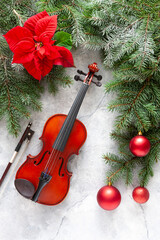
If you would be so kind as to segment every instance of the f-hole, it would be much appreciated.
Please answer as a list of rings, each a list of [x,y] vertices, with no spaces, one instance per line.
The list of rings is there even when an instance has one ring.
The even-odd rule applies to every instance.
[[[47,153],[49,154],[47,155],[50,155],[50,151],[46,151],[46,153],[45,151],[42,157],[38,163],[37,164],[35,160],[34,163],[36,166],[40,164],[44,158]]]
[[[65,175],[63,174],[61,174],[61,170],[64,162],[64,160],[61,156],[59,159],[60,160],[62,160],[59,170],[59,176],[62,177]]]

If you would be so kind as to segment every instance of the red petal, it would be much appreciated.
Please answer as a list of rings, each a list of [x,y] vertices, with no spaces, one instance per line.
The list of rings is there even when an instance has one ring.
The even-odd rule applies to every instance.
[[[49,16],[42,19],[38,21],[35,28],[35,32],[37,36],[40,36],[41,34],[41,38],[42,37],[46,35],[50,38],[52,38],[56,30],[57,24],[57,15],[53,15],[55,16]]]
[[[41,65],[40,69],[41,67],[41,73],[43,77],[47,75],[51,70],[53,66],[53,60],[49,60],[46,56],[41,62],[40,67]]]
[[[35,35],[35,28],[37,21],[47,16],[49,16],[47,12],[46,11],[46,10],[42,12],[35,15],[31,17],[24,23],[24,27],[28,29],[32,32],[33,35]]]
[[[54,60],[53,61],[53,65],[62,65],[63,67],[63,59],[62,58],[58,58]]]
[[[56,47],[54,46],[52,46],[49,44],[45,46],[46,50],[46,54],[44,55],[46,55],[48,59],[53,60],[59,58],[61,58],[61,56]]]
[[[31,62],[29,62],[22,65],[25,67],[29,74],[31,74],[35,79],[40,80],[41,80],[41,77],[43,77],[47,75],[51,70],[53,66],[53,60],[50,60],[45,57],[45,58],[42,59],[44,60],[39,59],[35,53],[34,58]]]
[[[31,41],[22,41],[17,44],[14,52],[14,55],[12,63],[23,63],[21,64],[28,62],[29,62],[33,59],[34,55],[35,45],[33,40]]]
[[[28,39],[32,39],[32,33],[27,29],[23,27],[18,26],[13,28],[4,35],[3,35],[5,38],[12,52],[14,52],[15,49],[17,44],[21,41],[24,40]]]
[[[64,67],[74,67],[74,63],[72,54],[69,50],[64,47],[55,46],[60,54],[62,58],[55,59],[54,61],[54,65],[62,65]]]
[[[46,35],[45,35],[41,37],[39,37],[40,41],[44,44],[47,44],[51,42],[50,38]]]
[[[41,47],[37,52],[40,59],[43,59],[44,57],[45,51],[45,47]]]
[[[41,74],[40,65],[38,60],[36,56],[34,56],[34,59],[30,62],[23,64],[23,65],[26,69],[30,75],[31,75],[36,79],[40,81],[41,79]]]

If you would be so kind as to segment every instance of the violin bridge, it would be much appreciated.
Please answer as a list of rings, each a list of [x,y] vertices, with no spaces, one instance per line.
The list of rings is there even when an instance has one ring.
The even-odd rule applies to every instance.
[[[47,184],[48,184],[52,177],[51,175],[50,177],[50,175],[43,172],[42,172],[39,178],[39,182],[38,187],[32,198],[32,201],[37,202],[39,196],[42,190],[45,186]]]

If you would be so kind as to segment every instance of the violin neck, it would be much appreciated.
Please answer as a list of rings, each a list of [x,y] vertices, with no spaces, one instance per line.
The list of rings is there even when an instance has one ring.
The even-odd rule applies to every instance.
[[[64,149],[70,134],[77,116],[78,113],[84,98],[89,86],[90,85],[86,85],[88,84],[83,83],[78,93],[66,118],[64,123],[63,124],[61,129],[53,145],[53,148],[58,150],[62,152],[63,152]]]

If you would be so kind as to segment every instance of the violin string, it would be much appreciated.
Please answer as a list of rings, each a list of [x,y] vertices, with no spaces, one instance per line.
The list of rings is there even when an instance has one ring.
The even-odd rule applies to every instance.
[[[63,139],[59,139],[59,142],[57,142],[57,144],[53,150],[52,151],[50,156],[46,164],[45,169],[48,173],[47,169],[48,171],[50,167],[49,165],[51,165],[51,168],[52,168],[51,162],[55,163],[53,162],[56,161],[52,159],[52,158],[56,151],[57,151],[57,154],[54,156],[56,159],[61,152],[59,153],[57,149],[55,149],[57,146],[58,148],[59,143],[63,141],[61,140]],[[77,100],[77,102],[80,100],[83,94],[83,90],[82,92]],[[77,110],[78,106],[76,103],[76,108],[74,109],[73,116]],[[71,120],[69,126],[73,123],[72,122]],[[60,148],[62,145],[61,143]]]
[[[47,162],[48,170],[46,166],[47,173],[49,169],[51,169],[50,171],[54,169],[57,164],[58,159],[59,161],[59,156],[60,156],[62,152],[60,152],[56,149],[55,148],[55,152],[54,149],[53,149],[51,153],[51,155]],[[81,99],[81,104],[82,103],[84,96],[83,97],[84,92],[83,91],[85,90],[81,89],[83,90],[78,99],[76,100],[80,101],[80,98]],[[59,139],[59,142],[57,142],[57,146],[59,145],[60,141],[61,141],[60,149],[61,147],[63,142],[62,139]],[[76,119],[73,118],[75,117],[71,118],[72,121],[70,121],[70,125],[68,124],[68,129],[69,127],[71,125],[73,120],[75,121]],[[76,103],[76,108],[74,109],[74,113],[72,113],[73,115],[74,116],[74,115],[77,110],[78,106],[79,107]],[[51,159],[53,155],[54,155],[57,150],[57,154],[53,157],[55,157],[54,161],[53,159]],[[88,74],[85,79],[85,81],[88,77]],[[81,96],[82,98],[82,100],[81,98]],[[74,123],[73,124],[74,126]],[[49,166],[50,165],[52,166]]]
[[[51,169],[49,170],[53,172],[53,168],[54,169],[56,165],[58,160],[59,160],[57,156],[56,157],[55,162],[54,160],[49,168]],[[81,101],[81,103],[84,97],[84,93],[86,93],[86,89],[82,89],[82,92],[80,96],[79,97],[78,101],[82,100]],[[69,125],[68,127],[69,129],[69,126],[70,126],[75,123],[72,121],[75,121],[74,117],[72,117]],[[76,108],[74,109],[74,113],[73,116],[75,114],[79,107],[76,103]],[[61,147],[63,143],[62,141],[60,147]],[[58,153],[57,155],[59,155]]]
[[[59,158],[59,155],[62,153],[60,152],[55,148],[52,149],[54,150],[52,150],[50,155],[45,166],[44,171],[44,172],[49,173],[49,169],[51,164],[51,162],[53,162],[57,159],[55,158]],[[56,154],[56,155],[53,154],[57,153]]]
[[[52,161],[49,167],[49,171],[52,173],[56,166],[60,156],[62,152],[57,152],[57,156],[56,154],[55,158],[53,162]],[[71,122],[69,125],[70,125],[73,123]],[[62,142],[60,146],[61,148],[62,144]]]
[[[47,161],[45,168],[46,171],[48,167],[49,169],[49,163],[50,165],[53,159],[52,158],[54,154],[59,150],[55,149],[57,148],[59,144],[63,139],[59,138],[59,140],[56,144],[52,151],[48,160]],[[75,108],[73,114],[74,116],[74,114],[77,110],[77,108]],[[77,103],[79,100],[80,99],[77,99]],[[80,97],[82,95],[81,93]],[[77,107],[77,104],[76,105]],[[61,148],[61,145],[60,146]]]
[[[59,150],[55,156],[54,155],[54,160],[52,161],[52,165],[50,161],[50,166],[48,166],[48,172],[49,170],[53,172],[53,170],[57,164],[57,163],[59,159],[59,157],[62,152],[59,152]],[[63,142],[62,139],[60,139],[56,146],[57,147],[61,141],[60,148],[61,148]],[[78,106],[79,108],[78,104],[76,104],[76,108],[74,110],[73,115],[76,113]],[[70,127],[73,122],[74,118],[75,117],[72,117],[70,122],[69,125]],[[81,94],[79,97],[80,98],[76,100],[79,101],[83,95],[83,90]],[[53,154],[52,155],[53,157]]]
[[[55,159],[54,160],[52,159],[52,158],[56,151],[57,151],[57,152],[56,156],[54,157],[57,158],[58,157],[59,159],[58,155],[62,154],[61,153],[60,151],[59,153],[57,149],[56,148],[54,152],[54,149],[53,149],[49,158],[47,162],[45,168],[47,173],[48,171],[49,165],[51,165],[51,169],[50,167],[51,170],[54,164],[54,162],[55,162],[55,166],[57,163],[57,161],[54,161],[57,160]],[[88,79],[89,74],[87,74],[84,81],[86,84],[87,77]],[[83,91],[82,92],[80,96],[79,95],[78,102],[80,98],[81,99]],[[58,146],[60,141],[62,141],[62,139],[59,139],[59,142],[57,142],[57,146]],[[84,97],[84,95],[81,101],[82,102]],[[70,124],[71,126],[72,122],[72,120]],[[77,108],[74,110],[77,111]],[[60,148],[62,145],[61,143]],[[73,112],[72,114],[74,115]],[[74,126],[74,121],[73,124]],[[52,166],[51,164],[52,161]],[[75,119],[74,120],[75,122]]]
[[[56,149],[55,148],[58,147],[58,146],[61,141],[60,147],[61,147],[63,142],[61,138],[58,143],[57,141],[57,143],[55,147],[54,149],[53,149],[47,162],[45,168],[46,171],[50,173],[52,171],[53,173],[53,170],[57,164],[58,160],[59,160],[59,156],[60,156],[62,152],[61,152]],[[72,117],[68,127],[70,127],[73,123],[73,121],[75,121],[74,117]],[[80,94],[79,99],[76,100],[79,101],[80,101],[81,97],[83,101],[83,99],[84,91],[82,91],[81,96]],[[77,105],[79,104],[76,104],[76,108],[74,110],[73,115],[75,114],[79,106]],[[54,156],[54,159],[51,158]],[[56,152],[57,150],[57,154],[54,153],[56,153]],[[55,157],[54,155],[55,154]]]
[[[55,148],[58,147],[59,144],[61,140],[60,138],[56,145],[53,149],[48,160],[47,161],[45,168],[46,171],[48,167],[49,169],[49,166],[51,163],[53,159],[52,158],[55,153],[57,152],[59,151]],[[59,153],[57,153],[57,154],[58,154]],[[57,157],[57,156],[56,155],[56,157]]]

